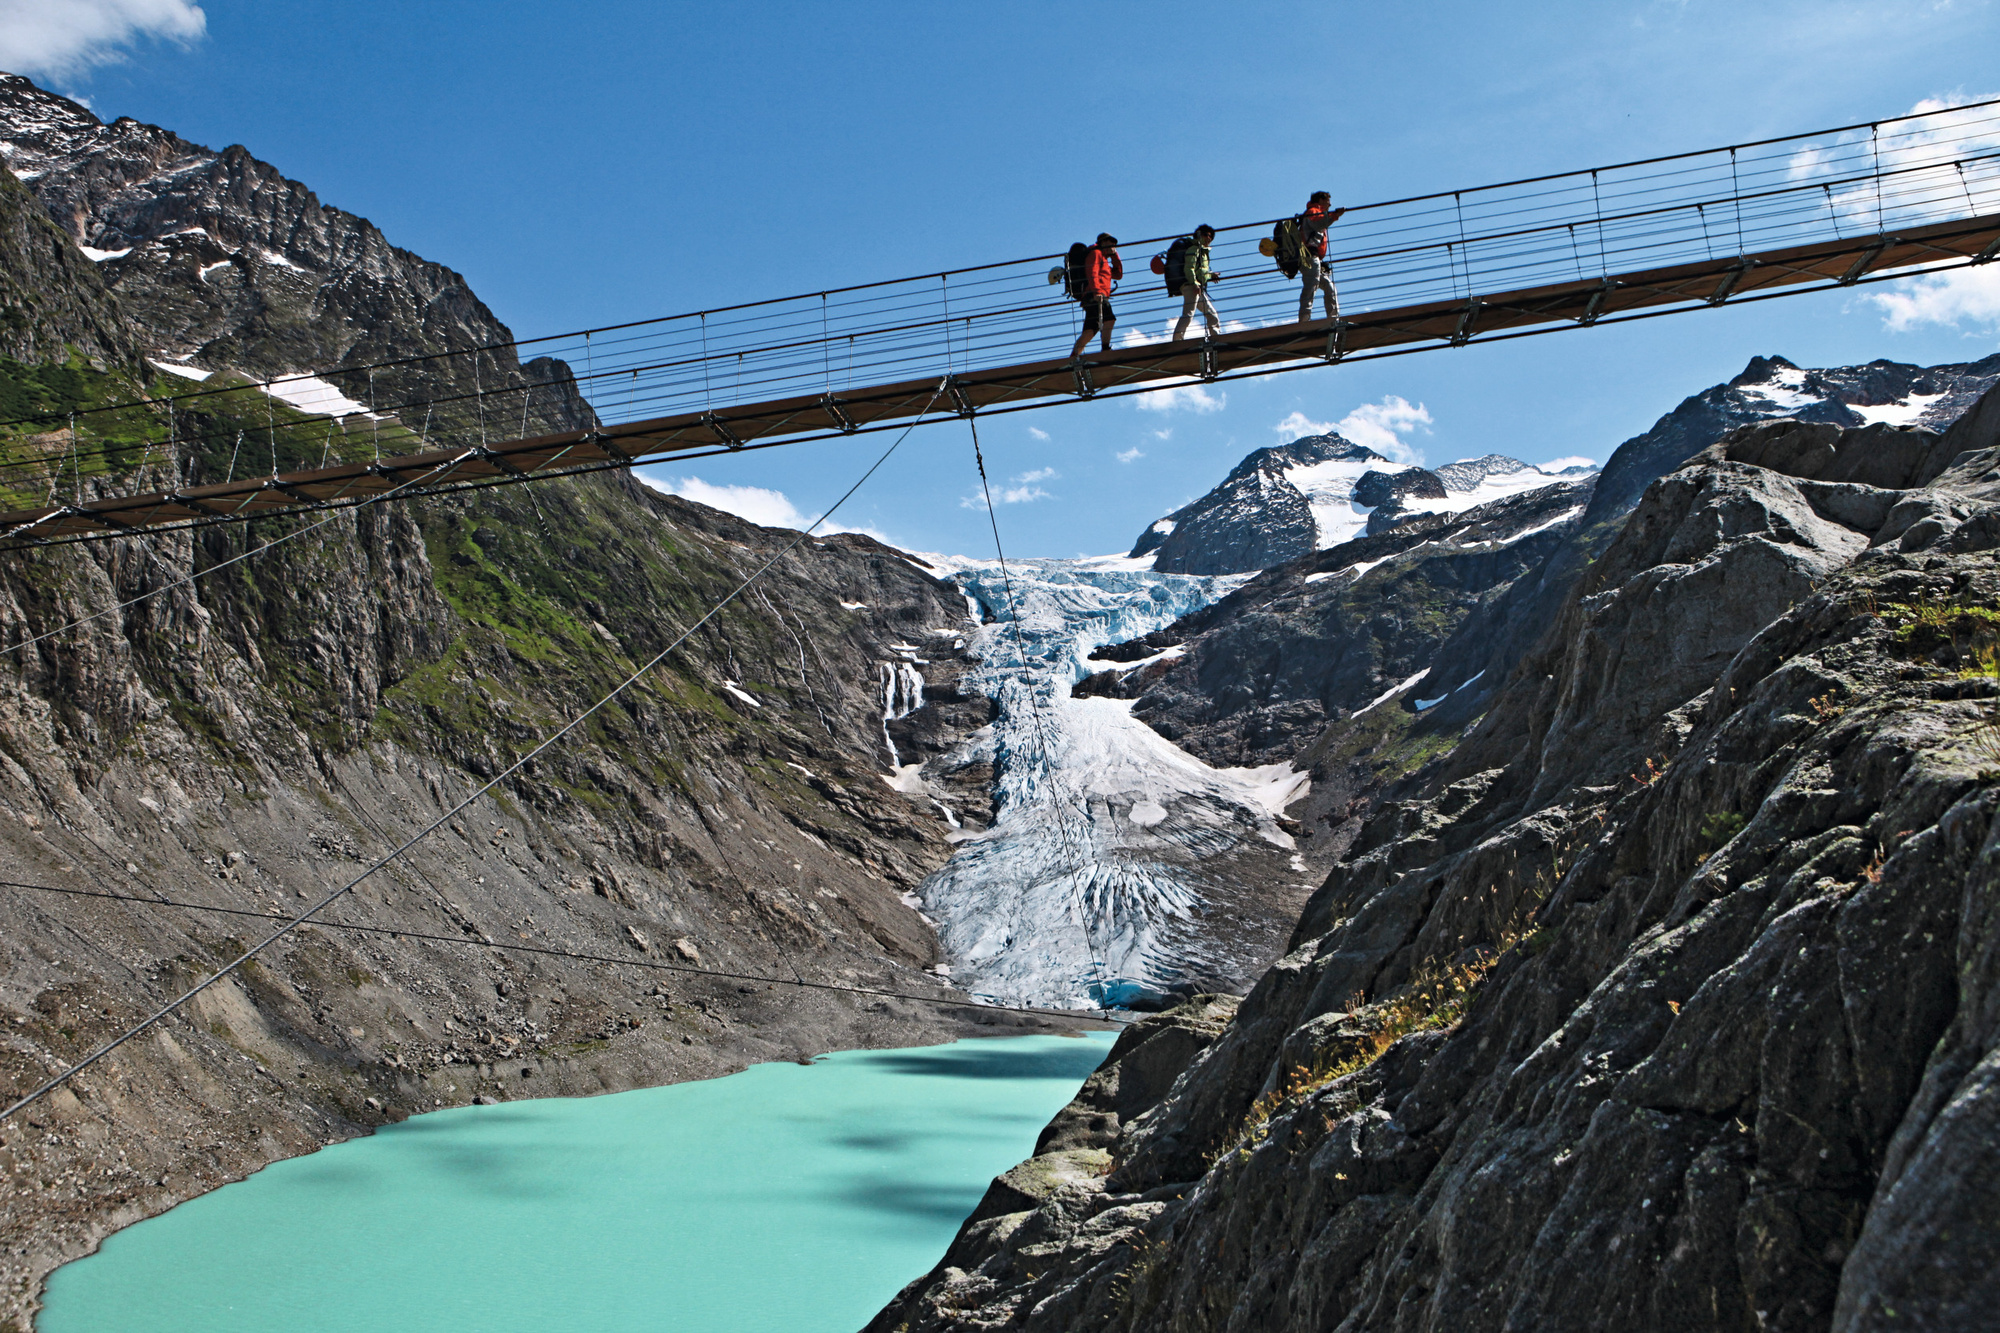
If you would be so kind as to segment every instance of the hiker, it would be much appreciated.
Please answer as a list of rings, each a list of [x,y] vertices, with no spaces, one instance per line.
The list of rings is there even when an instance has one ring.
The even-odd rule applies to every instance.
[[[1326,230],[1345,213],[1346,208],[1332,209],[1330,192],[1322,190],[1311,194],[1306,210],[1297,219],[1297,256],[1302,285],[1298,320],[1310,320],[1315,290],[1323,293],[1327,319],[1338,316],[1337,292],[1326,259],[1328,246]]]
[[[1219,318],[1206,292],[1207,284],[1223,277],[1210,267],[1210,246],[1216,234],[1213,226],[1202,224],[1194,230],[1186,245],[1180,245],[1180,288],[1183,307],[1174,335],[1175,342],[1185,338],[1194,313],[1198,308],[1203,317],[1207,336],[1212,339],[1221,331]],[[1171,278],[1173,258],[1170,250],[1167,262]]]
[[[1111,350],[1111,335],[1115,320],[1111,300],[1114,284],[1124,276],[1117,238],[1107,233],[1099,233],[1095,244],[1077,255],[1073,246],[1070,267],[1073,271],[1069,282],[1071,294],[1082,307],[1084,318],[1083,329],[1073,348],[1072,360],[1082,355],[1093,333],[1100,333],[1102,350]]]

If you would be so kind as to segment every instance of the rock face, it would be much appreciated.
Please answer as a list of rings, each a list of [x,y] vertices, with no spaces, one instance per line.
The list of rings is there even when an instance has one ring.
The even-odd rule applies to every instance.
[[[597,1092],[704,1076],[829,1048],[912,1044],[1005,1026],[934,977],[936,937],[905,896],[949,855],[945,809],[891,788],[890,764],[949,750],[991,718],[990,704],[959,692],[969,629],[963,597],[899,553],[858,535],[804,541],[607,475],[345,510],[318,527],[296,518],[6,554],[0,578],[0,1097],[25,1093],[414,836],[426,835],[305,928],[0,1131],[0,1164],[22,1187],[0,1199],[0,1326],[26,1327],[44,1274],[117,1228],[270,1162],[442,1104]],[[400,251],[242,153],[210,154],[131,121],[107,127],[16,79],[5,86],[11,157],[92,243],[133,249],[94,265],[10,177],[0,198],[0,273],[10,350],[40,364],[0,361],[0,390],[35,409],[139,396],[136,349],[169,348],[264,371],[301,369],[301,357],[426,351],[506,334],[449,272]],[[466,808],[461,802],[686,634],[683,643],[574,733]],[[215,288],[180,247],[227,243],[241,288]],[[961,824],[982,827],[985,792],[942,793]],[[173,460],[189,479],[220,472],[227,448]],[[585,421],[589,409],[551,397],[553,416]],[[799,987],[797,979],[939,1001]],[[131,431],[163,425],[134,407]]]
[[[140,351],[115,302],[94,267],[51,220],[28,190],[9,173],[0,172],[0,355],[27,364],[64,364],[73,353],[110,364],[136,367]],[[30,280],[29,275],[45,275],[50,278]]]
[[[1591,481],[1551,486],[1450,515],[1425,516],[1264,571],[1224,599],[1177,623],[1169,633],[1183,654],[1109,681],[1094,677],[1078,690],[1136,699],[1134,715],[1211,764],[1256,766],[1291,759],[1344,710],[1357,711],[1391,687],[1436,665],[1439,645],[1481,599],[1541,563],[1568,536],[1590,495]]]
[[[2000,941],[1992,908],[2000,859],[2000,700],[1991,665],[2000,642],[2000,395],[1989,394],[1947,433],[1784,421],[1738,429],[1653,485],[1472,732],[1411,796],[1377,812],[1320,889],[1281,960],[1155,1106],[1096,1139],[1104,1175],[1071,1173],[1033,1205],[969,1224],[943,1263],[878,1318],[872,1329],[1474,1330],[1974,1328],[2000,1299],[2000,1195],[1993,1190]],[[1058,1124],[1094,1113],[1085,1097]]]
[[[1264,568],[1310,552],[1318,545],[1318,529],[1307,496],[1287,478],[1294,469],[1332,462],[1352,464],[1389,463],[1387,458],[1335,435],[1305,437],[1284,446],[1258,450],[1243,459],[1214,490],[1148,528],[1129,553],[1134,557],[1155,553],[1154,568],[1162,572],[1193,574],[1231,574]]]
[[[526,403],[529,432],[579,427],[589,421],[566,364],[545,358],[522,366],[506,346],[513,338],[454,271],[393,246],[368,220],[321,204],[312,191],[235,145],[218,153],[127,117],[106,125],[84,108],[13,75],[0,75],[0,154],[60,227],[93,259],[139,342],[153,355],[211,370],[234,367],[256,378],[309,370],[324,373],[354,400],[389,411],[400,403],[534,385]],[[374,372],[336,373],[342,368],[462,349],[466,355]],[[466,408],[440,407],[433,428],[465,424]]]
[[[1568,477],[1588,476],[1590,469],[1577,467],[1553,474],[1498,454],[1451,464],[1436,472],[1397,462],[1335,434],[1308,437],[1250,454],[1209,494],[1150,526],[1131,550],[1132,558],[1154,553],[1154,569],[1165,573],[1234,574],[1270,568],[1365,535],[1374,535],[1419,516],[1469,509]]]
[[[1733,380],[1689,399],[1614,452],[1601,477],[1579,466],[1566,483],[1498,454],[1394,476],[1433,476],[1446,485],[1447,500],[1412,498],[1410,506],[1445,505],[1447,514],[1405,514],[1386,505],[1368,516],[1368,535],[1264,571],[1228,599],[1135,645],[1099,650],[1107,664],[1179,646],[1181,654],[1138,672],[1099,675],[1078,688],[1136,699],[1135,715],[1213,764],[1290,761],[1313,772],[1312,794],[1296,813],[1313,837],[1301,845],[1308,863],[1322,870],[1343,852],[1375,804],[1448,751],[1491,705],[1494,693],[1560,614],[1563,603],[1619,531],[1639,489],[1737,427],[1760,421],[1802,419],[1837,425],[1951,424],[2000,374],[2000,360],[1924,368],[1888,362],[1805,372],[1777,357],[1759,357]],[[1504,498],[1450,513],[1450,507],[1493,490]],[[1504,492],[1536,481],[1551,484],[1507,497]]]
[[[1852,427],[1870,424],[1915,425],[1942,430],[2000,379],[2000,354],[1978,362],[1924,367],[1879,360],[1863,365],[1812,370],[1800,368],[1781,356],[1755,357],[1738,376],[1684,401],[1646,432],[1624,443],[1606,464],[1586,526],[1627,512],[1649,485],[1733,429],[1756,422],[1783,418]]]

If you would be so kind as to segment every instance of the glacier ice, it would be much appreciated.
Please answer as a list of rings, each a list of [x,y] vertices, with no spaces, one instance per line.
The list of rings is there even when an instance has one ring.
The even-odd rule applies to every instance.
[[[1048,559],[960,567],[951,575],[987,615],[973,647],[981,662],[962,684],[997,701],[996,721],[933,766],[946,769],[984,761],[994,766],[998,810],[987,831],[961,837],[956,854],[917,891],[961,987],[993,1001],[1071,1007],[1142,1002],[1175,986],[1240,973],[1254,961],[1231,931],[1232,912],[1217,905],[1221,862],[1264,846],[1289,855],[1294,845],[1275,818],[1308,781],[1285,764],[1259,769],[1213,769],[1131,717],[1131,701],[1070,697],[1070,687],[1093,669],[1085,661],[1090,649],[1157,630],[1227,593],[1247,576],[1184,576],[1128,568],[1129,561]]]

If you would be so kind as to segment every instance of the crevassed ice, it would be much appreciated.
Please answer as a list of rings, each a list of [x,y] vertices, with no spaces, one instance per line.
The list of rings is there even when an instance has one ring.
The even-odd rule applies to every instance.
[[[963,684],[998,701],[997,720],[942,763],[954,765],[984,758],[995,764],[999,810],[991,829],[962,841],[956,855],[918,889],[961,986],[998,1002],[1083,1007],[1169,985],[1209,956],[1195,926],[1201,895],[1192,867],[1253,837],[1291,847],[1272,817],[1301,792],[1306,778],[1282,764],[1256,770],[1211,768],[1131,717],[1129,701],[1070,697],[1070,687],[1094,668],[1083,660],[1092,647],[1148,634],[1226,594],[1248,576],[1186,576],[1115,567],[1123,561],[1011,561],[1012,607],[996,564],[961,568],[953,578],[998,619],[981,627],[973,648],[982,661]]]

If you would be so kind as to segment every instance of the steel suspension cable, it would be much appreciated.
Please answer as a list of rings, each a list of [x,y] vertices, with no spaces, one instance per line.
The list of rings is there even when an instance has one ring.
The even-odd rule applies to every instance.
[[[805,980],[795,972],[792,978],[739,972],[616,955],[604,955],[539,945],[482,939],[351,922],[315,920],[310,925],[320,929],[393,937],[693,976],[907,1000],[950,1008],[972,1008],[1050,1017],[1079,1018],[1124,1025],[1134,1021],[1106,1010],[1082,1011],[1002,1004],[971,998],[957,998],[858,985]],[[121,902],[164,909],[207,913],[278,922],[287,920],[286,914],[205,904],[98,889],[85,889],[0,879],[0,888]]]

